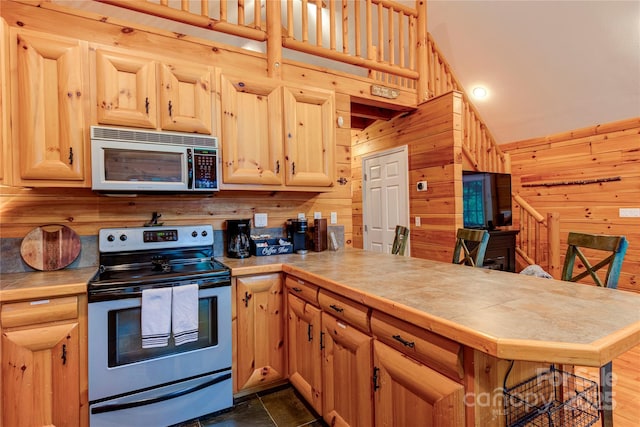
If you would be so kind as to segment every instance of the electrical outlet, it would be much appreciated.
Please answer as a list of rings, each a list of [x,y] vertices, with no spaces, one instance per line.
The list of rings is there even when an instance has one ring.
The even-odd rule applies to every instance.
[[[418,181],[416,187],[418,192],[428,191],[427,190],[427,181]]]
[[[314,219],[321,219],[322,217],[322,216],[321,212],[314,212]]]
[[[415,226],[419,227],[420,225],[421,227],[421,217],[417,216],[415,218]]]
[[[330,217],[330,223],[333,224],[337,224],[337,212],[331,212]]]
[[[640,208],[619,208],[619,217],[640,217]]]
[[[254,216],[254,226],[257,227],[266,227],[268,223],[268,215],[265,213],[255,213]]]

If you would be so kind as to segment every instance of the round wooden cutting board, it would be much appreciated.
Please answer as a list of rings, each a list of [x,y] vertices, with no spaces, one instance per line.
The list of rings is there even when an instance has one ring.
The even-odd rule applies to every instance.
[[[42,271],[49,271],[63,269],[73,262],[79,255],[81,248],[81,244],[79,236],[70,228],[63,225],[51,224],[37,227],[31,231],[23,238],[20,251],[22,258],[27,265],[34,269]]]

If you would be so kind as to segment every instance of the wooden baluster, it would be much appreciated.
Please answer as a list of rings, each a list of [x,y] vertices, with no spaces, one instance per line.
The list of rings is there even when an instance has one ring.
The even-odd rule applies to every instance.
[[[287,36],[290,38],[294,38],[294,26],[293,21],[294,16],[293,5],[293,0],[287,0]]]
[[[181,10],[187,12],[189,12],[189,0],[182,0],[181,3]]]
[[[200,12],[201,16],[209,17],[209,1],[207,0],[201,0],[200,5]]]
[[[383,7],[382,3],[378,3],[377,6],[377,28],[378,37],[377,50],[377,57],[378,62],[384,62],[384,36],[383,13]]]
[[[245,24],[245,5],[244,0],[237,0],[237,8],[238,10],[237,15],[238,25],[240,25],[244,26]]]
[[[227,22],[227,2],[225,1],[221,1],[220,3],[219,1],[220,13],[220,21],[223,22]]]
[[[349,53],[349,35],[348,8],[348,4],[347,0],[342,0],[342,49],[343,53]]]
[[[355,42],[355,55],[358,57],[362,57],[361,48],[361,33],[360,10],[360,3],[361,2],[357,1],[353,3],[354,9],[354,22],[355,26],[354,30]]]
[[[336,12],[335,1],[330,1],[329,6],[330,4],[329,11],[329,19],[330,37],[330,41],[329,46],[330,50],[335,51],[336,49]]]
[[[367,59],[373,60],[375,59],[374,52],[372,36],[372,0],[366,0],[366,27]]]
[[[304,43],[308,43],[308,4],[307,0],[302,0],[302,6],[301,10],[302,16],[302,40]]]
[[[322,0],[315,0],[316,8],[316,45],[320,47],[323,45],[322,40],[323,42],[322,33],[322,21],[323,23],[322,14]]]
[[[261,12],[261,1],[259,0],[254,0],[254,27],[257,28],[261,28],[262,26],[262,22],[261,17],[262,19]]]

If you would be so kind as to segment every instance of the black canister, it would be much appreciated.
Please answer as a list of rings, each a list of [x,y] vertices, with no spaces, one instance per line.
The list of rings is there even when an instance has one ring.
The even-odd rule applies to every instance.
[[[251,219],[240,219],[238,220],[227,220],[227,256],[233,258],[246,258],[251,256],[250,247],[250,243]]]

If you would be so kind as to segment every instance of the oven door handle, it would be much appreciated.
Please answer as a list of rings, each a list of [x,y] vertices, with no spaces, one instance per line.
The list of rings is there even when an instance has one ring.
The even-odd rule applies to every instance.
[[[218,383],[231,379],[231,374],[227,373],[211,380],[193,387],[168,393],[164,395],[152,398],[118,404],[109,404],[102,406],[92,408],[90,413],[95,414],[110,412],[143,406],[168,400],[189,394],[206,388]]]

